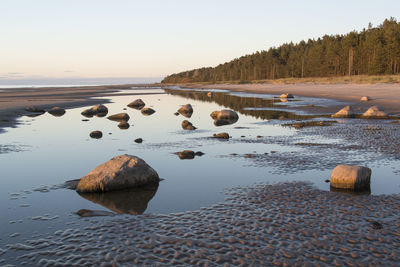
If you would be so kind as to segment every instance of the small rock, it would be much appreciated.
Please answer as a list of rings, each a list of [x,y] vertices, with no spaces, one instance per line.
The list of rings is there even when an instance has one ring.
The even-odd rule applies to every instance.
[[[99,139],[102,138],[103,135],[101,131],[93,131],[90,133],[90,137],[95,139]]]
[[[183,105],[180,109],[179,107],[178,111],[182,116],[189,118],[191,117],[193,112],[193,108],[192,108],[191,104],[187,104]]]
[[[181,160],[186,159],[193,159],[195,156],[195,152],[190,150],[185,150],[180,152],[179,151],[178,155]]]
[[[336,113],[330,116],[333,118],[350,118],[355,116],[354,112],[351,106],[347,106],[343,108]]]
[[[331,186],[335,188],[348,189],[358,190],[367,189],[371,186],[370,185],[371,169],[361,166],[341,165],[337,165],[339,166],[335,167],[331,174]]]
[[[129,121],[130,118],[128,114],[126,113],[120,113],[112,115],[106,118],[110,119],[108,120],[119,121],[127,121],[125,122]]]
[[[371,221],[370,227],[371,226],[373,228],[378,230],[383,228],[382,224],[376,221]]]
[[[122,129],[128,129],[130,127],[129,123],[125,121],[121,121],[118,125],[119,128]]]
[[[44,113],[47,112],[43,109],[33,106],[28,106],[24,109],[27,111],[37,113]]]
[[[213,93],[212,92],[208,92],[207,95],[209,98],[213,97]]]
[[[202,156],[206,153],[200,152],[202,151],[197,151],[195,154],[195,156]]]
[[[364,96],[362,97],[361,97],[360,101],[365,101],[363,102],[369,101],[372,99],[368,96]]]
[[[143,141],[143,139],[142,138],[138,138],[133,141],[137,143],[142,143]]]
[[[388,118],[388,115],[382,110],[377,106],[372,106],[361,116],[364,118]]]
[[[129,107],[134,108],[140,110],[145,106],[145,104],[143,100],[141,99],[137,99],[127,105]]]
[[[141,113],[144,115],[149,116],[147,115],[151,115],[156,112],[155,111],[155,110],[151,108],[143,108],[142,110],[141,108]]]
[[[230,137],[228,133],[224,132],[216,134],[214,134],[213,137],[221,139],[229,139]]]
[[[331,180],[327,179],[326,178],[325,183],[329,183],[330,181]]]
[[[284,93],[280,95],[280,98],[294,98],[294,96],[292,94],[288,93]]]
[[[66,110],[59,107],[55,107],[51,108],[49,111],[48,109],[48,113],[49,113],[54,116],[59,117],[64,115],[66,111],[64,111]]]
[[[194,130],[198,129],[196,127],[192,125],[192,123],[186,120],[184,120],[181,125],[184,130]]]
[[[179,116],[179,112],[175,112],[174,114],[175,116]]]

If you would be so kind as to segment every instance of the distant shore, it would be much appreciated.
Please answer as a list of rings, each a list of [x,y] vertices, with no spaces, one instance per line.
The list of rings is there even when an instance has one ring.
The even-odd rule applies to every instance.
[[[366,108],[375,105],[377,105],[383,108],[392,115],[400,115],[400,83],[369,84],[325,84],[303,83],[286,84],[274,83],[260,83],[238,84],[182,84],[178,86],[189,88],[222,89],[240,92],[244,92],[279,95],[283,93],[290,93],[294,95],[310,97],[325,98],[349,102],[353,103],[356,106]],[[372,99],[367,102],[361,102],[360,99],[364,96],[368,96]]]
[[[114,95],[117,91],[130,89],[133,87],[142,87],[155,86],[156,84],[126,84],[122,85],[111,85],[89,86],[63,87],[36,87],[16,88],[2,88],[0,91],[0,134],[3,127],[12,127],[16,125],[16,118],[30,113],[24,110],[26,106],[35,106],[44,109],[49,109],[55,106],[63,108],[72,108],[98,104],[109,102],[105,99],[95,98],[98,96],[107,96]],[[121,92],[121,96],[127,93]]]

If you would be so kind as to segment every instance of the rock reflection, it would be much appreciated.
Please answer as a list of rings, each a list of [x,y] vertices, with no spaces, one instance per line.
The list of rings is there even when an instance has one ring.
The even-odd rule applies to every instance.
[[[230,125],[235,123],[239,120],[237,119],[225,120],[221,120],[221,119],[219,120],[214,120],[214,124],[215,126],[219,126]]]
[[[332,192],[345,193],[353,195],[370,195],[371,193],[371,189],[369,185],[369,187],[362,190],[345,189],[337,188],[330,186],[330,191]]]
[[[100,205],[106,208],[119,214],[128,214],[135,215],[144,213],[147,208],[149,201],[153,198],[156,193],[158,189],[158,183],[151,184],[135,188],[124,190],[114,191],[103,193],[77,193],[82,197],[92,202]]]

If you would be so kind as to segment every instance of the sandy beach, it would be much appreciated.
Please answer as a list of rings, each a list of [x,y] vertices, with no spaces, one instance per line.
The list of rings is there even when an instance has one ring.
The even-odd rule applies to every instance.
[[[221,84],[203,85],[195,84],[185,85],[185,87],[195,88],[216,89],[225,89],[234,91],[245,92],[271,94],[275,94],[279,95],[283,93],[291,93],[296,96],[318,97],[323,98],[334,99],[353,103],[357,107],[364,107],[366,108],[375,105],[381,106],[383,108],[389,113],[393,115],[400,115],[400,84],[300,84],[265,84]],[[369,96],[372,101],[364,102],[359,102],[362,96]],[[336,107],[332,107],[332,112],[334,112]]]

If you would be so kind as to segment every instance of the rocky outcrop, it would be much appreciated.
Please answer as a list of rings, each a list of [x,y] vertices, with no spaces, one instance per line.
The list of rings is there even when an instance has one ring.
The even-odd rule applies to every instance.
[[[361,116],[364,118],[369,118],[373,119],[388,118],[388,115],[381,109],[377,106],[372,106]]]
[[[81,116],[82,115],[86,117],[91,117],[95,116],[102,117],[106,116],[108,113],[108,108],[105,106],[101,104],[94,106],[81,112]]]
[[[349,165],[339,165],[335,167],[331,174],[330,182],[332,187],[336,188],[356,190],[362,190],[369,189],[370,187],[371,169],[361,166],[353,165],[355,166]]]
[[[135,187],[152,183],[159,182],[159,177],[156,171],[152,168],[141,158],[126,154],[115,157],[93,169],[90,173],[80,179],[76,189],[79,192],[103,192],[119,190]]]
[[[28,106],[24,109],[27,111],[35,113],[44,113],[47,112],[43,109],[39,108],[35,106]]]
[[[184,120],[181,125],[184,130],[194,130],[198,129],[196,127],[192,125],[192,123],[186,120]]]
[[[99,139],[102,138],[103,135],[101,131],[93,131],[90,133],[90,137],[95,139]]]
[[[193,108],[192,108],[191,104],[187,104],[183,105],[180,109],[179,107],[178,111],[182,116],[189,118],[191,117],[193,112]]]
[[[126,113],[117,113],[119,114],[115,114],[107,117],[109,120],[118,121],[125,121],[125,122],[129,121],[130,118],[128,114]]]
[[[213,135],[214,138],[225,139],[229,139],[230,137],[228,133],[224,132],[216,134]]]
[[[148,116],[154,114],[156,111],[154,109],[150,108],[143,108],[142,110],[141,108],[141,113],[146,116]]]
[[[330,116],[333,118],[351,118],[355,116],[354,112],[351,106],[346,106],[340,110],[336,113]]]
[[[48,109],[48,113],[49,113],[54,116],[57,117],[63,116],[66,112],[65,109],[63,109],[59,107],[55,107],[51,108],[49,111]]]
[[[145,104],[143,100],[141,99],[137,99],[127,105],[129,107],[134,108],[140,110],[145,106]]]
[[[236,111],[224,109],[226,110],[217,111],[213,111],[210,115],[214,120],[214,124],[215,126],[219,126],[233,124],[237,122],[239,117],[237,113],[235,112]]]
[[[280,98],[294,98],[294,96],[292,94],[288,93],[284,93],[280,95]]]

